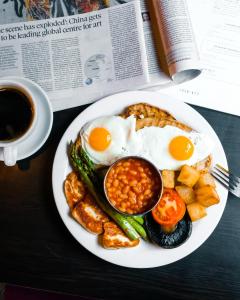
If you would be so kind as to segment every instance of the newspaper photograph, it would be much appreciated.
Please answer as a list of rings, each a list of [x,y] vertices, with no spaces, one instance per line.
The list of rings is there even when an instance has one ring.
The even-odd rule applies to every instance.
[[[87,13],[98,10],[121,4],[125,4],[131,1],[117,0],[40,0],[1,0],[2,2],[0,8],[0,23],[3,24],[22,22],[38,20],[60,17],[69,16],[83,13]]]

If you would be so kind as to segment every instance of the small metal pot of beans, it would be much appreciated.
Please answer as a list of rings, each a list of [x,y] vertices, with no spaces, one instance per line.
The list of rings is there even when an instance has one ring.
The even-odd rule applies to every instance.
[[[107,199],[112,207],[119,212],[126,215],[142,215],[147,213],[153,209],[157,204],[161,197],[163,189],[162,179],[160,171],[149,161],[141,157],[135,156],[128,156],[118,160],[112,165],[110,167],[104,178],[104,191]]]

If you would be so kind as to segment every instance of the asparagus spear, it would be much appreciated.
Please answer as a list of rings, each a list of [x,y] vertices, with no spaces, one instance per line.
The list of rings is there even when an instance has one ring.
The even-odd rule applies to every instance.
[[[144,240],[147,240],[148,239],[147,234],[143,226],[140,225],[142,224],[140,224],[132,217],[126,217],[127,220],[140,235]]]
[[[132,218],[140,224],[143,225],[144,223],[144,218],[141,216],[133,216]]]
[[[82,179],[86,185],[89,191],[95,199],[97,203],[105,213],[109,215],[123,230],[130,239],[135,240],[139,238],[140,237],[136,230],[132,227],[125,217],[124,217],[120,214],[114,211],[101,195],[97,193],[96,189],[93,183],[89,177],[89,174],[91,174],[91,170],[88,168],[86,164],[83,164],[78,155],[75,146],[72,142],[70,148],[70,153],[71,161],[74,167],[79,173]]]
[[[80,149],[78,151],[79,155],[79,159],[81,160],[90,179],[94,185],[96,190],[100,192],[101,193],[103,193],[103,188],[100,180],[98,175],[95,169],[94,163],[91,161],[87,154],[81,146]]]

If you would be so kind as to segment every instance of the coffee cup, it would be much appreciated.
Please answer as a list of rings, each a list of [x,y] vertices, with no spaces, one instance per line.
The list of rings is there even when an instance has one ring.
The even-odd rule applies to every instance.
[[[34,129],[36,124],[38,111],[37,103],[30,89],[25,85],[23,83],[16,80],[0,79],[0,148],[2,148],[3,154],[3,158],[5,165],[12,166],[16,164],[17,159],[18,155],[18,151],[19,145],[27,141]]]

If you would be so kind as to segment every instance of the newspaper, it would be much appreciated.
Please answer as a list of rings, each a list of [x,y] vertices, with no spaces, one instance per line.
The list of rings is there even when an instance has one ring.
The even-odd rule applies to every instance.
[[[93,102],[105,96],[116,92],[133,89],[151,88],[155,86],[165,86],[185,81],[193,78],[200,74],[199,54],[195,42],[186,0],[169,0],[167,6],[164,0],[152,1],[155,5],[150,13],[145,1],[130,1],[112,0],[108,1],[72,0],[45,0],[41,1],[27,0],[5,0],[0,5],[0,65],[0,77],[16,75],[28,78],[38,83],[48,94],[55,111]],[[154,21],[158,23],[159,33],[159,39],[154,38],[152,27]],[[159,58],[158,43],[163,45],[164,54]],[[161,57],[166,60],[167,70],[163,70],[161,63]]]
[[[235,115],[240,116],[240,105],[238,105],[238,99],[240,96],[240,79],[239,75],[240,63],[240,0],[233,1],[231,0],[202,0],[201,2],[197,0],[187,0],[190,13],[193,17],[193,25],[196,29],[195,31],[200,50],[203,69],[202,75],[195,79],[178,86],[165,89],[163,92],[174,97],[186,102]],[[204,22],[202,22],[201,15],[204,15]]]

